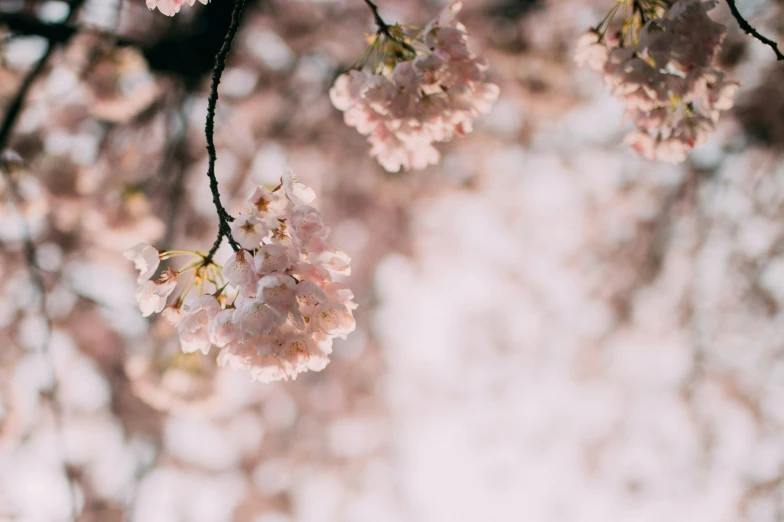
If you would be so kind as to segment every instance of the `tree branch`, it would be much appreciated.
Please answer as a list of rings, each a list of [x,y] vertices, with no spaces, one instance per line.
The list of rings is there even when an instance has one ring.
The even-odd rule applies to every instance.
[[[233,238],[229,224],[234,218],[227,213],[221,201],[215,170],[215,165],[217,158],[216,149],[214,143],[214,123],[216,107],[218,99],[218,88],[226,63],[226,59],[231,49],[231,45],[240,25],[240,19],[246,0],[235,0],[230,26],[226,34],[222,45],[215,58],[210,94],[208,100],[207,120],[205,126],[205,130],[209,160],[208,175],[214,204],[219,218],[219,232],[215,242],[205,259],[206,263],[211,261],[221,242],[225,236],[234,250],[238,251],[240,247]]]
[[[24,78],[14,98],[9,105],[0,127],[0,153],[6,149],[11,134],[31,88],[35,81],[44,70],[57,44],[66,43],[73,34],[62,31],[82,6],[85,0],[72,0],[70,7],[69,14],[61,24],[53,27],[52,37],[47,37],[47,47],[42,56]]]
[[[116,34],[91,25],[86,21],[77,25],[72,22],[67,24],[43,22],[25,11],[2,12],[3,1],[0,0],[0,23],[13,34],[41,36],[53,42],[62,43],[68,40],[75,32],[92,34],[107,40],[114,46],[135,48],[143,54],[151,71],[174,77],[183,82],[186,89],[195,89],[202,83],[204,76],[212,73],[215,55],[225,39],[225,28],[230,23],[233,7],[233,1],[212,2],[210,6],[195,11],[195,17],[186,23],[151,14],[155,21],[152,26],[141,28],[139,33],[129,34]],[[261,0],[246,0],[244,9],[262,3]]]
[[[392,35],[389,30],[389,25],[381,18],[376,4],[370,0],[364,0],[365,2],[371,10],[376,24],[378,28],[378,32],[383,34],[390,38],[395,39]]]
[[[726,0],[728,6],[733,16],[736,20],[743,31],[747,34],[755,38],[761,42],[771,47],[775,54],[778,61],[784,61],[784,54],[780,51],[776,42],[767,38],[762,35],[748,23],[748,22],[741,14],[737,8],[734,0]]]
[[[67,41],[78,29],[72,25],[47,23],[18,13],[10,13],[2,12],[0,15],[0,23],[6,26],[11,33],[26,35],[34,35],[41,36],[54,43],[62,43]]]
[[[370,9],[374,17],[374,21],[378,28],[377,34],[382,34],[387,38],[400,44],[407,50],[416,54],[416,50],[411,45],[392,34],[390,27],[381,17],[378,11],[378,6],[370,0],[364,0]]]
[[[6,149],[11,134],[19,114],[23,107],[30,89],[38,77],[43,72],[54,49],[56,44],[49,41],[43,55],[27,74],[18,89],[14,98],[9,105],[0,127],[0,152]]]

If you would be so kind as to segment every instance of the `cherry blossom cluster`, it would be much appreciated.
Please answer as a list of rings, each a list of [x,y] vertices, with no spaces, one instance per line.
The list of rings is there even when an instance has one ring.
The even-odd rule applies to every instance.
[[[474,118],[488,113],[500,94],[498,86],[484,81],[487,61],[468,50],[466,28],[454,18],[461,8],[461,2],[454,2],[415,36],[408,37],[399,26],[391,26],[388,37],[381,32],[366,53],[369,57],[377,50],[378,60],[366,70],[351,70],[338,77],[330,91],[330,97],[334,106],[344,112],[344,122],[366,137],[371,146],[370,154],[388,171],[420,169],[439,161],[440,153],[432,144],[450,141],[455,135],[464,136],[472,131]]]
[[[600,28],[590,30],[581,36],[577,44],[575,62],[601,72],[613,95],[627,105],[624,120],[631,121],[636,128],[624,140],[636,152],[646,158],[678,163],[684,161],[689,151],[705,142],[709,132],[713,131],[721,113],[731,108],[738,83],[725,80],[723,72],[711,66],[725,34],[725,27],[711,20],[707,13],[717,4],[715,0],[678,0],[666,11],[662,5],[644,7],[632,0],[634,16],[623,24],[624,30],[612,35]],[[611,20],[616,7],[606,20]]]
[[[213,345],[221,349],[216,359],[219,365],[247,371],[253,379],[263,382],[292,379],[306,370],[320,371],[328,364],[334,337],[344,338],[355,329],[353,293],[345,284],[333,280],[334,275],[350,275],[350,258],[328,242],[329,228],[323,224],[320,213],[309,204],[316,198],[313,191],[288,173],[277,188],[271,191],[259,185],[250,198],[247,211],[232,222],[232,234],[241,248],[232,254],[223,267],[213,264],[204,254],[185,251],[160,252],[150,245],[140,244],[124,253],[140,272],[136,297],[144,317],[160,312],[177,327],[183,352],[208,354]],[[152,280],[161,260],[179,255],[193,255],[197,259],[176,272],[169,267],[157,280]],[[192,270],[193,274],[174,304],[166,305],[178,283],[178,276]],[[190,295],[195,288],[199,295]]]
[[[173,16],[179,12],[181,7],[186,3],[191,6],[194,6],[196,0],[146,0],[147,7],[151,10],[158,9],[163,14],[169,16]],[[206,5],[210,0],[199,0],[202,4]]]

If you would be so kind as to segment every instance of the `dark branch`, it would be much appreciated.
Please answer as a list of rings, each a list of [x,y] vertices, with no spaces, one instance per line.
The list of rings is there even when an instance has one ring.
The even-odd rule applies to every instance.
[[[41,21],[25,11],[6,12],[0,11],[0,24],[7,28],[12,34],[41,36],[50,41],[61,43],[68,41],[74,33],[86,33],[100,37],[115,46],[135,48],[143,54],[151,71],[175,78],[183,83],[186,90],[194,90],[201,85],[205,75],[211,75],[214,65],[214,58],[224,40],[226,29],[230,22],[234,2],[224,0],[196,10],[193,18],[183,24],[179,18],[174,21],[156,12],[149,15],[152,19],[149,25],[137,28],[139,32],[119,34],[92,26],[87,22],[82,23],[54,24]],[[244,9],[260,4],[262,0],[246,0]]]
[[[46,23],[30,17],[17,13],[6,13],[4,12],[0,14],[0,23],[7,27],[11,33],[25,35],[35,35],[45,37],[49,42],[58,43],[63,43],[69,40],[73,34],[77,31],[77,28],[71,25]]]
[[[378,6],[370,0],[364,0],[370,9],[373,15],[375,24],[377,25],[378,29],[377,33],[382,34],[387,38],[400,44],[407,50],[416,54],[416,50],[411,45],[392,34],[390,27],[381,17],[378,11]]]
[[[780,51],[776,42],[767,38],[762,35],[748,23],[748,22],[741,14],[737,8],[734,0],[726,0],[731,13],[738,23],[741,29],[747,34],[755,38],[761,42],[771,47],[775,54],[778,61],[784,61],[784,54]]]
[[[377,5],[370,0],[364,0],[365,2],[371,10],[376,24],[378,28],[378,32],[384,34],[389,38],[394,39],[394,38],[389,30],[389,25],[381,18],[379,14]]]
[[[0,151],[5,150],[8,144],[9,139],[17,119],[23,107],[30,89],[36,80],[44,70],[55,47],[54,43],[48,42],[44,54],[27,74],[17,91],[15,96],[9,105],[0,127]]]
[[[0,153],[5,150],[20,112],[24,106],[28,94],[35,81],[44,70],[56,46],[67,41],[73,33],[62,33],[62,29],[71,21],[84,2],[84,0],[72,0],[70,7],[69,14],[61,24],[53,27],[53,37],[47,39],[47,47],[42,56],[25,77],[8,107],[0,128]]]
[[[0,23],[8,27],[13,33],[43,36],[49,43],[47,51],[26,77],[17,95],[10,105],[0,130],[0,152],[5,145],[32,84],[45,68],[51,54],[57,45],[65,44],[80,30],[96,33],[112,40],[115,45],[137,47],[143,52],[153,70],[169,73],[182,78],[186,85],[195,85],[197,79],[201,78],[202,64],[193,62],[193,57],[205,55],[194,50],[218,45],[212,29],[205,33],[205,28],[214,28],[216,24],[228,19],[228,12],[223,3],[217,3],[202,11],[201,20],[206,23],[196,23],[192,33],[176,34],[176,42],[164,39],[149,46],[143,43],[89,28],[81,28],[72,24],[72,16],[58,24],[50,24],[14,13],[0,13]],[[215,111],[218,98],[218,87],[233,40],[239,28],[241,14],[246,4],[252,4],[255,0],[234,0],[228,32],[218,37],[221,45],[212,63],[212,82],[208,105],[208,114],[205,129],[209,159],[208,175],[213,199],[219,218],[219,231],[217,239],[206,257],[206,261],[211,261],[223,238],[227,237],[235,250],[240,249],[232,236],[229,224],[233,219],[224,208],[220,198],[215,170],[216,153],[214,142],[214,125]],[[80,6],[84,0],[74,0],[71,7]]]
[[[240,18],[246,0],[235,0],[230,26],[225,36],[222,46],[215,57],[210,94],[208,100],[207,120],[205,126],[205,130],[209,160],[208,175],[214,204],[219,218],[219,232],[215,242],[205,259],[206,263],[211,261],[224,236],[228,239],[230,244],[235,251],[240,250],[239,246],[233,238],[229,223],[234,219],[227,212],[223,206],[218,188],[218,183],[215,172],[215,165],[217,158],[214,142],[214,126],[215,112],[218,99],[218,89],[225,66],[227,57],[231,49],[231,45],[240,25]]]
[[[205,258],[205,262],[210,262],[220,246],[222,242],[224,236],[224,232],[221,226],[219,229],[218,235],[207,255]]]

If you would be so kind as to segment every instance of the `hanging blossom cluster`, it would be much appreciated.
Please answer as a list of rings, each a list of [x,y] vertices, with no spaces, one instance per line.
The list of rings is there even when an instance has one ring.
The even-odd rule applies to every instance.
[[[708,133],[714,130],[720,114],[733,106],[733,98],[739,83],[725,80],[723,72],[711,66],[725,34],[725,27],[711,20],[707,13],[716,5],[715,0],[677,0],[667,11],[666,6],[638,0],[618,3],[599,27],[582,35],[578,42],[575,57],[577,64],[602,72],[614,96],[626,104],[625,120],[633,122],[635,129],[624,140],[636,152],[646,158],[678,163],[684,161],[690,150],[706,141]],[[624,21],[621,33],[608,34],[608,27],[619,7],[628,2],[632,16]]]
[[[194,5],[196,0],[146,0],[147,8],[153,11],[156,7],[162,14],[169,16],[173,16],[179,12],[181,7],[186,3],[190,6]],[[199,0],[202,4],[206,5],[210,0]]]
[[[263,382],[292,379],[306,370],[321,371],[328,363],[334,337],[344,338],[355,329],[353,293],[345,284],[333,281],[333,275],[350,275],[350,258],[327,241],[330,229],[323,224],[320,213],[309,204],[316,198],[313,191],[288,173],[277,188],[271,191],[259,186],[250,197],[248,211],[232,221],[232,234],[241,248],[231,255],[223,267],[213,264],[204,253],[176,250],[160,252],[150,245],[140,244],[124,253],[140,272],[136,297],[144,317],[160,312],[177,327],[183,352],[208,354],[213,345],[221,349],[216,359],[219,365],[247,371],[253,379]],[[157,280],[152,280],[161,260],[176,256],[190,256],[196,259],[175,272],[170,266]],[[167,302],[185,273],[190,275],[188,283],[178,285],[183,290],[170,306]]]
[[[330,91],[330,97],[334,106],[344,112],[344,121],[367,138],[372,147],[370,153],[388,171],[419,169],[438,162],[441,156],[433,143],[450,141],[455,135],[464,136],[472,131],[474,118],[488,113],[500,94],[498,86],[484,81],[487,61],[468,50],[466,28],[454,18],[461,8],[461,2],[453,2],[440,15],[415,35],[407,35],[401,26],[386,26],[386,31],[381,30],[356,68],[338,77]]]

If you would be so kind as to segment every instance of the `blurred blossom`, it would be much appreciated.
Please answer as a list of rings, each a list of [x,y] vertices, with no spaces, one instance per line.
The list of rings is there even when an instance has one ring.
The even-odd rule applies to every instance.
[[[781,520],[784,485],[784,361],[780,342],[784,313],[784,167],[779,112],[784,89],[770,49],[742,34],[722,2],[642,2],[651,21],[621,27],[622,3],[612,21],[589,33],[616,4],[608,0],[527,3],[465,0],[457,22],[452,2],[375,1],[387,23],[433,21],[426,29],[400,28],[421,59],[392,46],[385,61],[355,84],[344,77],[378,30],[364,2],[273,0],[247,4],[221,85],[216,117],[217,182],[235,229],[249,222],[266,239],[285,214],[305,240],[321,229],[312,253],[354,292],[356,331],[335,342],[328,367],[287,382],[262,383],[218,365],[218,349],[183,354],[176,322],[182,311],[143,318],[134,295],[139,284],[155,285],[182,258],[158,255],[176,247],[208,251],[219,228],[208,182],[204,130],[212,58],[201,49],[220,45],[233,2],[90,0],[68,24],[80,31],[57,45],[29,92],[3,159],[0,199],[0,520],[67,521],[74,507],[83,521],[194,522],[563,522],[775,522]],[[365,137],[346,125],[337,106],[358,97],[404,138],[419,138],[404,118],[392,118],[388,96],[410,102],[448,71],[465,74],[473,87],[493,84],[459,128],[466,137],[438,140],[438,156],[387,156],[387,167],[426,162],[429,171],[391,175],[369,155]],[[702,113],[683,143],[705,142],[678,165],[649,161],[621,146],[629,126],[652,130],[660,110]],[[3,32],[0,104],[7,109],[26,74],[45,50],[45,39]],[[239,260],[225,241],[215,255],[218,273],[241,286],[286,258],[277,249]],[[0,1],[0,13],[53,28],[67,15],[65,1]],[[195,328],[203,338],[228,344],[238,289],[226,287],[212,328]],[[261,199],[290,168],[301,173],[303,184],[278,189],[301,201],[317,197],[318,214]],[[775,40],[784,8],[776,2],[761,0],[745,7],[755,28]],[[618,31],[626,30],[638,56],[618,55]],[[187,290],[185,273],[178,275],[167,305]],[[324,244],[325,230],[351,261]],[[165,300],[161,293],[146,297],[154,311]],[[374,93],[371,77],[383,77],[389,85]],[[292,237],[279,234],[277,246],[290,249]],[[634,141],[640,152],[655,155],[643,139]],[[218,291],[218,280],[204,284],[206,294]]]
[[[293,62],[295,57],[291,50],[281,38],[277,34],[266,28],[257,28],[248,35],[247,40],[250,52],[266,67],[276,71],[288,68]]]
[[[48,23],[55,23],[62,22],[67,17],[69,10],[67,2],[56,0],[51,0],[49,1],[43,2],[39,8],[39,16]]]
[[[287,167],[287,157],[285,149],[275,142],[270,142],[263,145],[256,153],[253,157],[250,174],[255,182],[264,185],[276,185],[279,181],[280,177]]]
[[[258,73],[252,69],[240,68],[235,68],[225,71],[222,83],[223,88],[222,91],[225,95],[240,98],[247,96],[252,93],[258,82]]]
[[[10,67],[17,68],[29,67],[37,61],[45,51],[47,44],[46,38],[30,36],[32,37],[19,37],[12,39],[4,45],[3,52],[4,57]]]

